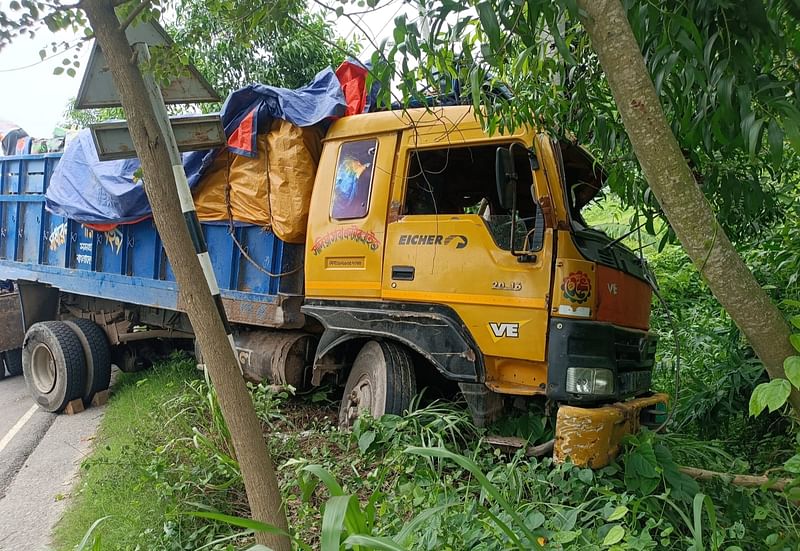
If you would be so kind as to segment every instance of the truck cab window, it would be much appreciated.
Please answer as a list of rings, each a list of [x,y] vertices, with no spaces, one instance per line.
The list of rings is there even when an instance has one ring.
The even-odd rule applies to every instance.
[[[581,212],[599,193],[606,178],[605,173],[586,150],[563,140],[559,144],[564,169],[565,185],[571,220],[584,228],[589,225],[584,221]]]
[[[482,217],[497,246],[510,251],[511,213],[500,206],[497,194],[495,174],[495,157],[498,146],[508,147],[508,143],[469,147],[457,147],[415,150],[411,153],[406,181],[406,193],[403,213],[410,215],[476,214]],[[517,192],[517,220],[514,242],[515,250],[537,250],[541,248],[544,226],[542,216],[533,196],[532,170],[526,152],[521,148],[514,148],[516,166],[519,177]]]
[[[343,143],[340,148],[331,203],[331,218],[338,220],[345,220],[362,218],[367,216],[377,148],[377,141],[373,139]]]

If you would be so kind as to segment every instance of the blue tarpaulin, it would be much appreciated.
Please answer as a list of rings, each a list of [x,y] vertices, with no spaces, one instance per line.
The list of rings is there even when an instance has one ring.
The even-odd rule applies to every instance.
[[[150,214],[150,208],[141,182],[134,182],[134,174],[139,168],[138,159],[99,162],[89,130],[84,130],[69,144],[52,177],[46,193],[46,208],[51,212],[86,224],[103,224],[133,222]],[[327,68],[316,75],[310,84],[297,90],[254,84],[233,92],[227,99],[221,111],[222,123],[232,151],[247,156],[255,154],[258,129],[268,132],[272,119],[282,119],[300,127],[310,126],[337,118],[345,114],[346,104],[340,83],[332,69]],[[214,159],[216,151],[210,150],[184,154],[184,167],[191,187],[195,187]]]
[[[85,223],[96,224],[132,222],[150,214],[150,208],[141,182],[134,182],[134,174],[140,167],[138,159],[133,159],[99,162],[90,131],[86,129],[80,131],[67,147],[52,176],[45,194],[46,208],[52,213]]]

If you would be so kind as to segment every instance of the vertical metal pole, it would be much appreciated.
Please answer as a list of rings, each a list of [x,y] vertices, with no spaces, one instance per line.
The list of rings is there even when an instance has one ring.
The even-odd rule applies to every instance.
[[[166,140],[165,146],[169,154],[182,212],[209,289],[214,299],[220,317],[224,325],[229,342],[234,352],[234,356],[238,358],[231,328],[221,299],[220,290],[213,269],[205,240],[198,219],[182,161],[171,126],[161,91],[152,74],[147,70],[141,71],[150,102],[153,108],[160,128]],[[150,62],[150,56],[147,44],[137,43],[133,47],[140,64]]]

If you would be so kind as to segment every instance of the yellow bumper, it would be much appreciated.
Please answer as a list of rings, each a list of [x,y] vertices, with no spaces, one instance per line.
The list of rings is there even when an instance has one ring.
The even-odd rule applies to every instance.
[[[558,410],[554,451],[554,458],[557,463],[565,462],[568,458],[575,464],[584,467],[601,468],[607,465],[619,452],[622,438],[627,434],[638,432],[640,428],[644,410],[654,410],[658,404],[667,405],[669,397],[665,394],[656,394],[650,397],[638,398],[605,406],[589,408],[562,405]]]

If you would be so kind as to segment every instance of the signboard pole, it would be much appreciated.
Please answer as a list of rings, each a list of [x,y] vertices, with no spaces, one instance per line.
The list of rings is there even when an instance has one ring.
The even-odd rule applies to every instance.
[[[146,43],[137,43],[132,46],[137,57],[149,100],[153,108],[161,131],[166,141],[164,145],[167,149],[172,167],[181,207],[198,259],[202,267],[206,281],[216,304],[219,315],[224,325],[229,342],[234,352],[234,356],[238,358],[230,324],[224,309],[219,289],[208,252],[207,247],[197,216],[191,192],[176,141],[165,105],[161,91],[151,71],[141,66],[149,64],[150,58],[149,49]]]

